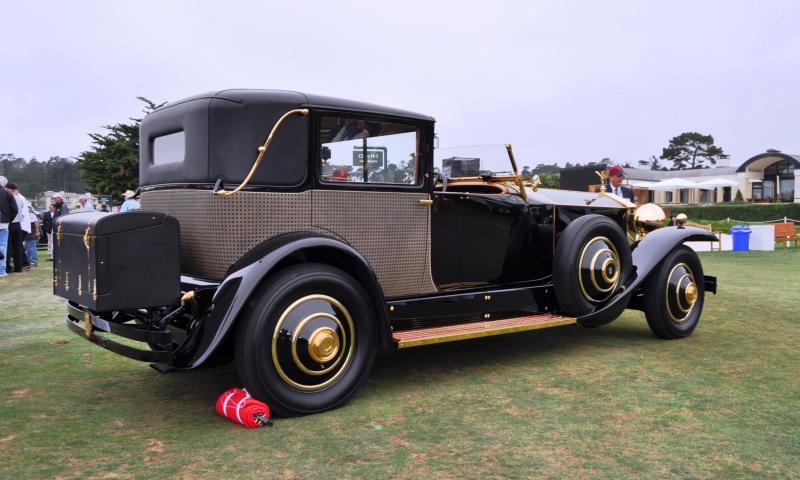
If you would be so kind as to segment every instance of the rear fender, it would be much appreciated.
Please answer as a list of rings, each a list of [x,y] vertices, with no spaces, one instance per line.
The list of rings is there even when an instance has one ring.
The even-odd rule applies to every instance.
[[[193,368],[202,364],[222,343],[247,305],[256,289],[268,275],[286,261],[303,254],[308,254],[313,257],[315,253],[335,254],[344,258],[348,265],[355,266],[354,271],[350,272],[362,285],[369,295],[378,323],[378,346],[391,345],[390,329],[386,313],[383,292],[368,262],[353,248],[340,240],[308,232],[295,232],[275,237],[253,249],[264,255],[247,254],[233,266],[232,270],[220,285],[213,299],[214,309],[199,328],[196,344],[184,368]]]
[[[589,325],[601,325],[609,322],[622,313],[634,293],[644,284],[658,264],[676,247],[688,241],[718,241],[717,237],[713,234],[702,229],[694,227],[683,228],[677,227],[664,227],[651,232],[643,239],[638,241],[632,245],[632,257],[633,269],[622,290],[615,295],[609,302],[600,309],[577,319],[579,323]]]

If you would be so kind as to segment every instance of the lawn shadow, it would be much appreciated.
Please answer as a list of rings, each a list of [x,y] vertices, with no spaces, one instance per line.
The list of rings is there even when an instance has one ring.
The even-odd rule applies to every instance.
[[[380,353],[376,358],[365,388],[383,395],[418,387],[421,378],[457,381],[458,375],[474,373],[480,369],[505,367],[510,364],[549,365],[560,362],[572,355],[586,354],[586,349],[594,349],[601,353],[603,349],[641,348],[656,340],[645,326],[628,322],[590,329],[575,325],[508,335],[503,335]],[[165,374],[149,373],[158,376],[158,380],[142,382],[140,387],[144,396],[157,396],[167,409],[191,412],[205,412],[225,390],[242,385],[233,363],[220,366],[204,367],[193,370]]]

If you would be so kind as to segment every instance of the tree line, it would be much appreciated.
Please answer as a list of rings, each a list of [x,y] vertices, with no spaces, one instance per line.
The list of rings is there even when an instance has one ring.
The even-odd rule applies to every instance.
[[[0,158],[0,174],[17,185],[26,197],[35,197],[48,190],[71,192],[81,192],[86,190],[87,186],[82,177],[82,173],[74,161],[64,157],[54,156],[46,161],[40,161],[35,158],[27,159],[16,156],[12,153],[1,153]]]

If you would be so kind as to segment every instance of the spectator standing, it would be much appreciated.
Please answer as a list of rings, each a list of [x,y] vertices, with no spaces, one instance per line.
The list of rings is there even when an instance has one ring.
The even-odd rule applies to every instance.
[[[133,210],[140,209],[141,207],[140,203],[135,199],[133,198],[135,194],[132,190],[127,190],[123,195],[125,199],[123,203],[120,208],[119,213],[127,212]]]
[[[92,212],[96,211],[94,205],[89,201],[89,197],[85,194],[81,194],[78,200],[80,205],[79,212]]]
[[[16,216],[18,212],[18,208],[13,194],[6,190],[7,180],[4,176],[0,176],[0,277],[7,277],[6,268],[7,248],[9,237],[9,225]]]
[[[43,215],[42,228],[43,234],[47,235],[48,248],[48,252],[52,257],[52,238],[53,218],[55,207],[51,204],[48,209]]]
[[[62,216],[70,214],[69,209],[63,200],[63,193],[55,193],[52,195],[53,205],[52,204],[53,212],[53,218],[49,237],[50,237],[48,247],[51,255],[50,260],[52,260],[53,246],[53,239],[56,228],[56,220]]]
[[[37,248],[38,242],[41,236],[41,222],[30,204],[28,204],[29,213],[28,217],[29,221],[29,231],[25,241],[25,249],[28,264],[32,267],[38,267],[38,252]]]
[[[20,195],[16,184],[10,182],[6,184],[6,189],[13,194],[17,209],[17,214],[11,222],[9,226],[9,238],[8,253],[6,256],[6,273],[17,273],[30,268],[25,268],[24,261],[24,236],[22,226],[23,218],[28,222],[27,201]],[[29,223],[24,226],[29,229]],[[12,268],[12,260],[13,262],[13,271]]]
[[[615,165],[608,170],[610,191],[616,195],[629,201],[635,203],[634,191],[630,188],[622,185],[624,178],[624,170],[620,165]]]

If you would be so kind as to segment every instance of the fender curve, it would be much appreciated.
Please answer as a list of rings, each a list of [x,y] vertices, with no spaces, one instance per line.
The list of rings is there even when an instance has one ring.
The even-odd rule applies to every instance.
[[[349,245],[337,239],[310,232],[294,232],[275,237],[252,249],[269,252],[262,256],[249,256],[249,261],[237,262],[217,290],[213,299],[215,310],[203,321],[202,330],[197,346],[187,363],[186,369],[198,367],[220,346],[236,320],[261,282],[274,268],[279,262],[301,251],[315,249],[330,249],[347,256],[361,265],[363,271],[369,273],[371,285],[364,285],[373,302],[373,307],[378,317],[378,323],[386,326],[382,335],[389,336],[388,320],[386,314],[383,292],[371,267],[361,254]],[[391,343],[391,338],[386,339],[378,337],[379,345]]]
[[[608,323],[622,313],[631,297],[644,283],[658,264],[676,247],[687,241],[716,241],[717,237],[713,234],[702,229],[694,227],[683,228],[675,227],[664,227],[650,233],[643,239],[633,244],[632,249],[632,258],[633,268],[629,279],[625,282],[624,289],[618,293],[605,305],[601,309],[578,318],[577,323],[594,326]]]

